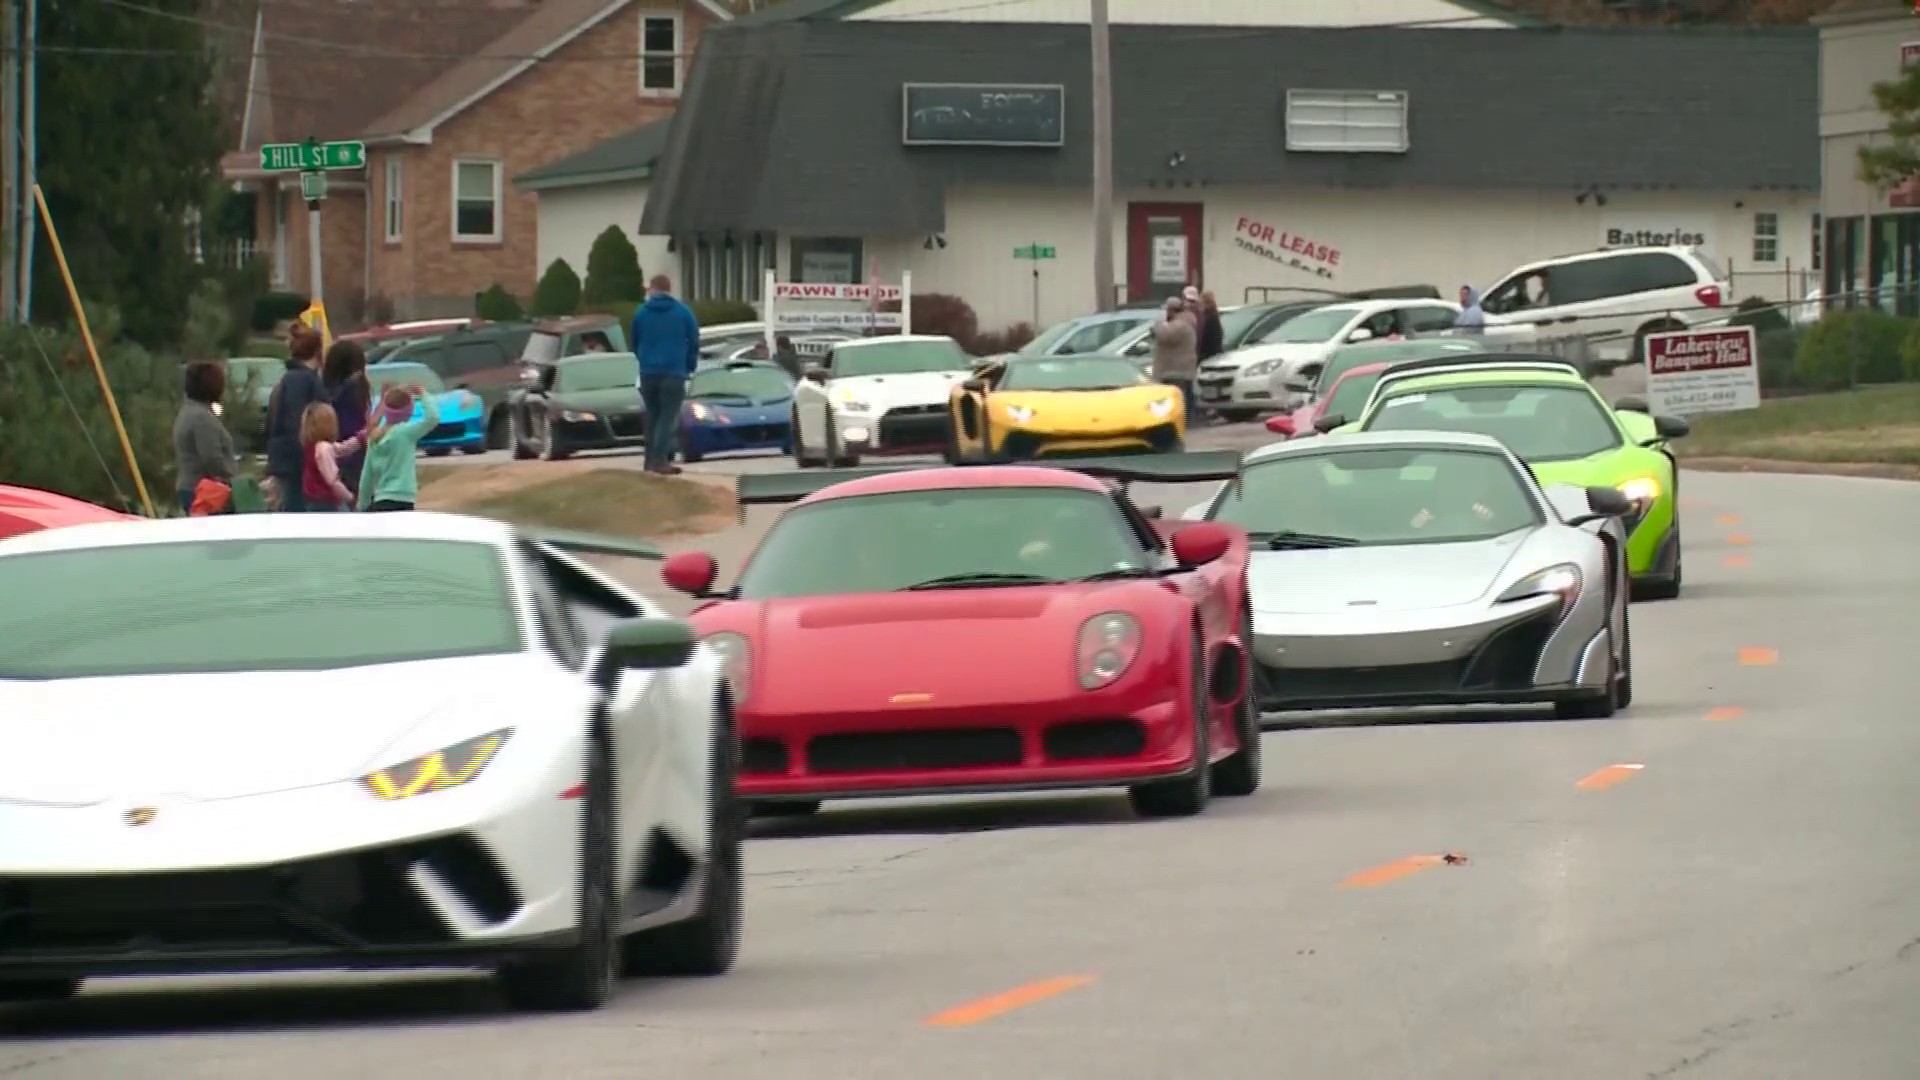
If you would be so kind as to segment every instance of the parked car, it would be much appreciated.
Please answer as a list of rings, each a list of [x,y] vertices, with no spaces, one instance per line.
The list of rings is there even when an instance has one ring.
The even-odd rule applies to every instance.
[[[947,445],[951,436],[949,401],[951,388],[968,378],[975,361],[949,336],[915,334],[881,336],[840,343],[795,389],[793,446],[796,467],[857,465],[862,454],[937,452]]]
[[[140,521],[140,518],[54,492],[30,487],[0,485],[0,539],[58,527],[112,521]]]
[[[633,352],[592,352],[570,355],[535,365],[526,385],[514,395],[509,408],[511,445],[515,459],[561,460],[580,450],[638,446],[644,443],[645,413],[638,387],[638,358]]]
[[[1487,314],[1513,323],[1556,324],[1555,329],[1606,337],[1596,342],[1596,351],[1604,357],[1630,362],[1643,362],[1645,338],[1650,334],[1724,322],[1734,313],[1726,304],[1732,289],[1726,275],[1713,260],[1697,248],[1680,246],[1612,248],[1562,256],[1526,264],[1507,274],[1485,292],[1481,307]]]
[[[680,423],[679,447],[686,462],[698,462],[709,454],[743,450],[775,450],[788,453],[791,444],[794,379],[779,365],[764,361],[739,360],[702,367],[689,380]]]
[[[1157,312],[1149,309],[1131,308],[1116,311],[1083,316],[1065,321],[1047,329],[1009,356],[1044,356],[1094,353],[1116,338],[1151,324],[1157,317]]]
[[[437,335],[460,329],[468,329],[484,325],[486,321],[475,317],[455,317],[388,323],[336,336],[337,341],[355,341],[369,348],[374,345]]]
[[[368,376],[376,396],[395,386],[419,385],[434,399],[438,420],[437,425],[419,441],[419,449],[430,457],[444,457],[456,449],[467,454],[481,454],[487,450],[485,410],[483,398],[469,390],[450,390],[434,370],[420,363],[402,361],[373,365],[368,368]],[[418,419],[424,412],[424,402],[415,401],[413,416]]]
[[[509,444],[508,398],[521,384],[522,367],[519,360],[536,330],[535,324],[523,323],[485,323],[407,342],[370,360],[370,369],[390,363],[420,363],[432,369],[451,390],[469,390],[480,397],[486,421],[486,446],[490,449],[505,449]]]

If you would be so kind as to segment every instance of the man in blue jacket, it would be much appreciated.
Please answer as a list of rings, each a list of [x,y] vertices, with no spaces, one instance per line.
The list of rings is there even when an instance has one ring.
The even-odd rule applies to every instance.
[[[699,323],[690,308],[670,294],[671,283],[667,275],[655,275],[649,283],[649,296],[637,309],[631,324],[630,342],[638,357],[640,391],[645,412],[645,469],[664,476],[682,472],[674,462],[679,417],[688,380],[699,362]]]

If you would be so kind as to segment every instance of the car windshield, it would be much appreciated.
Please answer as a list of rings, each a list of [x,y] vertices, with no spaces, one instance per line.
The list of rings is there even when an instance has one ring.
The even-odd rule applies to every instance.
[[[1355,419],[1364,408],[1370,393],[1381,377],[1382,371],[1348,376],[1335,385],[1334,390],[1319,415],[1326,416],[1340,416],[1348,420]]]
[[[1525,462],[1572,461],[1614,449],[1623,443],[1616,419],[1587,385],[1501,385],[1467,384],[1442,387],[1415,393],[1400,393],[1377,404],[1362,429],[1386,431],[1423,430],[1479,433],[1498,439]]]
[[[1229,348],[1238,345],[1249,329],[1263,317],[1274,311],[1273,307],[1266,305],[1243,305],[1230,310],[1223,310],[1220,315],[1223,343]]]
[[[1088,356],[1079,358],[1016,361],[1008,364],[998,389],[1051,391],[1072,390],[1106,390],[1143,384],[1149,381],[1137,365],[1121,358]]]
[[[1320,344],[1334,340],[1358,313],[1358,309],[1351,307],[1330,307],[1310,311],[1283,322],[1261,340],[1265,344]]]
[[[966,371],[972,366],[967,355],[953,340],[928,340],[863,343],[857,346],[838,348],[833,352],[832,373],[835,378],[845,377],[955,371]]]
[[[753,365],[734,367],[716,367],[699,371],[690,380],[687,393],[688,399],[733,399],[761,403],[781,400],[791,395],[793,383],[783,370],[772,367]]]
[[[523,642],[500,551],[489,543],[362,538],[239,539],[112,546],[0,556],[0,679],[32,680],[196,673],[311,671],[522,651]]]
[[[845,497],[795,507],[772,528],[739,580],[739,596],[752,599],[886,592],[950,580],[953,586],[1058,582],[1102,574],[1146,569],[1148,558],[1110,497],[1096,492],[1056,487],[999,487],[926,490]]]
[[[444,382],[438,374],[424,365],[402,362],[370,367],[367,372],[370,382],[378,393],[395,386],[403,387],[418,384],[430,394],[439,394],[447,391]]]
[[[521,360],[528,363],[549,363],[560,358],[562,345],[562,332],[555,330],[540,330],[531,334],[523,347]]]
[[[1437,339],[1355,344],[1337,348],[1330,356],[1317,378],[1314,389],[1316,397],[1333,387],[1338,379],[1348,371],[1371,363],[1396,363],[1445,355],[1451,353],[1472,353],[1484,351],[1481,345]]]
[[[568,358],[559,364],[556,387],[559,392],[580,392],[637,387],[639,376],[638,360],[634,353],[602,353]]]
[[[1332,450],[1327,452],[1285,454],[1250,464],[1236,480],[1228,484],[1209,512],[1209,518],[1245,528],[1256,541],[1284,541],[1286,534],[1342,539],[1342,545],[1368,546],[1479,541],[1540,524],[1539,509],[1523,479],[1501,454],[1478,450],[1393,447]]]
[[[1086,318],[1069,320],[1052,326],[1017,351],[1018,355],[1027,356],[1045,355],[1053,346],[1087,323]]]

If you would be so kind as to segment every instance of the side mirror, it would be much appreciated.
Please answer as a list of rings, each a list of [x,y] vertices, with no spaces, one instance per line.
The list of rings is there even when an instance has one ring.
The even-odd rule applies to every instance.
[[[1368,328],[1362,327],[1355,330],[1349,334],[1346,340],[1350,343],[1356,343],[1371,340],[1374,336],[1373,332]]]
[[[1690,422],[1682,418],[1664,415],[1653,416],[1655,431],[1661,439],[1676,439],[1685,437],[1690,434],[1691,428]]]
[[[1567,524],[1575,526],[1583,525],[1597,520],[1624,516],[1632,510],[1633,501],[1617,488],[1598,486],[1584,488],[1590,512],[1570,519]]]
[[[965,391],[971,393],[985,393],[987,388],[985,381],[979,378],[968,378],[961,383],[961,388]]]
[[[1147,505],[1138,508],[1144,517],[1156,520],[1164,518],[1164,508],[1159,505]]]
[[[1614,403],[1614,408],[1618,411],[1628,411],[1642,413],[1650,413],[1649,405],[1644,398],[1637,396],[1623,396]]]
[[[1343,414],[1322,415],[1316,419],[1314,426],[1317,433],[1326,434],[1349,423],[1347,419]]]
[[[661,578],[670,588],[696,598],[706,599],[712,597],[711,589],[719,570],[713,557],[702,551],[679,553],[666,559],[661,568]]]
[[[1231,544],[1231,532],[1216,524],[1202,521],[1187,525],[1172,535],[1172,550],[1182,569],[1191,569],[1214,562],[1226,553]]]
[[[687,663],[698,643],[693,628],[689,623],[678,620],[654,618],[634,618],[617,623],[609,632],[604,663],[615,669],[658,669],[678,667]]]
[[[1296,432],[1296,427],[1292,416],[1287,414],[1279,414],[1266,419],[1264,426],[1268,432],[1288,437],[1292,437]]]

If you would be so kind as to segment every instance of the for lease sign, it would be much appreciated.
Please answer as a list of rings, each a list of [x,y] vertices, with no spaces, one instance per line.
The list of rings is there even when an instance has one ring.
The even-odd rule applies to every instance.
[[[1738,411],[1757,408],[1761,401],[1756,335],[1752,326],[1736,326],[1650,334],[1646,340],[1648,403],[1654,413],[1681,416],[1712,412]]]

